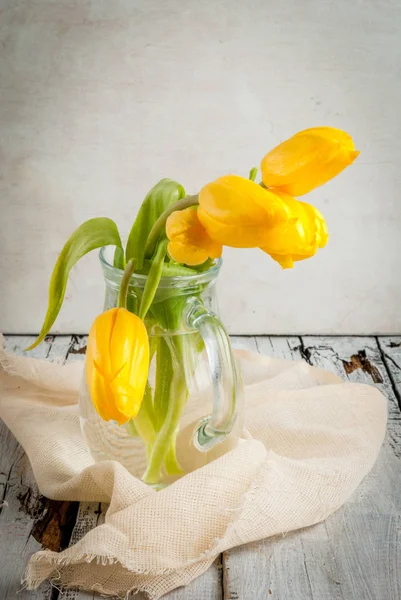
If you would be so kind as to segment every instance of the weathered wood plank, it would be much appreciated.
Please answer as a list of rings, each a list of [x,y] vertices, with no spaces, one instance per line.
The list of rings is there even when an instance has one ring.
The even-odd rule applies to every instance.
[[[93,528],[104,521],[104,516],[107,509],[107,505],[96,503],[80,503],[78,512],[68,545],[73,545]],[[74,336],[56,336],[53,342],[52,349],[52,357],[62,357],[68,361],[77,360],[84,361],[87,342],[87,336]],[[66,600],[92,600],[101,596],[91,591],[66,590],[62,592],[62,597]],[[53,595],[52,600],[57,596],[57,590],[53,589]]]
[[[218,557],[211,567],[199,577],[193,581],[187,586],[176,589],[163,597],[163,600],[223,600],[222,579],[221,557]],[[133,597],[133,600],[135,599],[138,597]],[[142,600],[146,600],[144,596]]]
[[[2,490],[3,505],[0,509],[0,537],[1,541],[0,552],[0,597],[4,600],[14,600],[18,597],[22,600],[54,600],[55,596],[49,583],[44,583],[39,590],[28,592],[24,590],[17,594],[21,587],[21,579],[30,556],[35,552],[45,547],[57,550],[64,548],[68,544],[70,532],[75,521],[78,505],[75,503],[50,501],[39,494],[29,462],[22,448],[2,422],[0,422],[0,462],[3,475]],[[50,335],[42,345],[30,352],[30,356],[53,359],[57,356],[66,356],[71,342],[71,335],[56,340]],[[19,354],[25,354],[24,349],[35,340],[34,336],[10,337],[6,338],[6,349]]]
[[[285,336],[256,336],[256,345],[259,353],[277,359],[296,360],[300,360],[303,358],[302,353],[302,342],[300,337],[296,336],[287,337]]]
[[[208,571],[184,588],[179,588],[165,596],[166,600],[221,600],[222,596],[221,573],[221,560],[219,557]],[[92,503],[80,504],[77,521],[70,541],[70,545],[74,544],[92,528],[101,523],[107,510],[107,505]],[[75,360],[83,360],[85,355],[87,340],[87,336],[73,336],[71,345],[68,354],[68,361]],[[98,599],[102,596],[94,592],[67,590],[64,594],[65,600],[93,600]],[[141,600],[145,600],[145,596],[137,594],[134,599]]]
[[[311,363],[331,370],[347,380],[375,385],[389,399],[389,413],[388,438],[372,471],[365,479],[347,504],[324,524],[329,535],[335,551],[337,569],[335,580],[339,582],[345,598],[364,598],[372,600],[379,598],[395,600],[401,596],[400,562],[401,476],[400,452],[401,432],[401,424],[400,413],[393,388],[383,361],[380,350],[375,339],[357,337],[327,338],[303,337],[305,355],[309,357]]]
[[[310,589],[310,583],[306,568],[301,536],[296,532],[283,536],[279,536],[230,550],[223,553],[223,575],[224,599],[239,600],[266,600],[270,598],[284,599],[297,598],[304,600],[311,598]],[[263,355],[281,359],[298,360],[302,358],[302,342],[300,337],[270,336],[256,336],[255,341],[256,348],[249,343],[247,349],[259,351]]]
[[[357,600],[361,598],[394,600],[401,595],[399,571],[400,565],[400,502],[401,474],[398,462],[387,445],[371,475],[367,477],[349,503],[324,523],[309,529],[253,544],[223,553],[224,598],[251,600],[298,597],[302,600]],[[390,369],[388,356],[399,365],[394,338],[380,338],[380,351],[373,338],[325,338],[307,337],[302,340],[296,337],[237,337],[233,339],[234,347],[257,350],[272,357],[298,359],[305,355],[312,364],[326,368],[351,380],[376,384],[390,397],[392,437],[392,447],[395,451],[401,423],[390,376],[396,382],[397,369]],[[43,542],[46,537],[46,515],[54,513],[54,508],[37,504],[45,499],[35,496],[35,485],[29,478],[30,469],[21,449],[3,425],[0,435],[1,452],[0,457],[1,470],[10,469],[3,478],[3,490],[6,501],[10,500],[7,521],[0,514],[0,530],[4,539],[4,524],[22,523],[14,537],[21,537],[25,546],[21,555],[15,543],[9,569],[0,569],[0,591],[7,600],[14,598],[22,570],[30,553],[42,546],[34,539],[35,534]],[[176,590],[167,596],[170,600],[221,600],[221,568],[217,562],[210,570],[187,587]],[[83,359],[86,337],[50,337],[46,343],[37,349],[39,357],[65,356],[70,360]],[[104,516],[98,505],[82,505],[70,541],[74,543]],[[23,599],[54,600],[59,593],[46,584],[36,592],[23,592],[18,596]],[[7,338],[5,347],[19,352],[34,338]],[[63,595],[67,600],[93,600],[100,597],[92,592],[68,592]],[[5,570],[17,573],[11,581],[3,582],[2,576]],[[49,528],[71,532],[70,524]],[[21,511],[21,502],[29,507],[30,514]],[[18,471],[21,478],[14,487],[14,476]]]
[[[35,341],[36,336],[5,336],[5,342],[4,346],[7,352],[13,353],[24,356],[28,356],[34,358],[47,358],[49,354],[55,339],[55,336],[47,336],[43,342],[37,347],[28,352],[25,349]],[[71,336],[67,336],[68,339],[71,339]]]
[[[379,337],[378,340],[379,347],[381,351],[384,363],[386,365],[395,393],[398,403],[401,409],[401,336],[393,337]]]
[[[362,383],[373,385],[379,389],[388,400],[389,419],[388,426],[388,441],[397,457],[401,457],[401,415],[397,397],[382,357],[382,354],[375,338],[371,337],[319,337],[305,336],[303,340],[304,344],[304,354],[309,362],[314,365],[331,371],[343,378],[352,382]]]
[[[289,536],[266,540],[228,551],[223,554],[223,575],[224,599],[266,599],[270,597],[283,598],[309,598],[309,583],[305,567],[300,536],[296,534],[289,534]],[[244,348],[257,351],[272,358],[297,359],[301,358],[302,343],[300,337],[258,336],[255,339],[256,344],[248,343]],[[249,338],[238,338],[242,345],[244,339],[249,340]],[[287,573],[285,578],[281,577],[282,573]],[[292,587],[293,581],[297,583]]]
[[[73,360],[84,360],[86,351],[87,345],[88,336],[80,335],[73,335],[72,337],[71,344],[69,348],[67,359],[69,362]]]
[[[0,588],[2,600],[14,598],[17,590],[21,587],[20,579],[30,555],[43,547],[50,547],[58,551],[68,540],[61,540],[66,528],[70,534],[74,522],[71,522],[70,503],[54,503],[43,498],[38,492],[26,457],[22,449],[4,425],[1,435],[3,467],[12,473],[6,473],[8,482],[6,495],[7,519],[0,520],[0,532],[2,524],[9,528],[22,521],[25,533],[21,536],[21,544],[12,543],[12,553],[8,552],[10,559],[10,564],[3,563],[10,577],[6,581],[2,581],[0,573]],[[217,559],[214,565],[203,575],[188,586],[171,592],[167,597],[171,600],[185,600],[192,598],[199,600],[221,600],[221,559]],[[43,344],[28,355],[40,358],[51,358],[61,357],[69,360],[83,360],[86,348],[87,336],[49,336]],[[108,507],[97,503],[84,503],[79,506],[78,515],[73,528],[69,545],[73,544],[91,529],[101,522]],[[35,600],[56,600],[59,591],[46,582],[35,592],[22,592],[19,596],[22,600],[26,597]],[[6,341],[6,350],[20,354],[25,354],[24,349],[34,340],[34,336],[7,336]],[[67,600],[91,600],[101,597],[94,592],[67,590],[61,596]],[[19,481],[15,490],[9,482],[13,475],[14,464],[24,461],[24,468],[19,470],[24,473],[24,481]],[[69,517],[68,528],[66,522],[59,523],[54,521],[54,512],[64,514]],[[20,553],[20,544],[25,545],[26,552]],[[49,529],[55,537],[49,536]],[[6,487],[5,481],[2,488]]]
[[[257,352],[257,347],[256,340],[255,336],[230,336],[232,347],[235,349],[248,350]]]
[[[399,462],[388,444],[383,450],[373,470],[346,505],[325,522],[313,527],[231,550],[223,554],[224,584],[224,599],[255,600],[298,598],[302,600],[360,600],[361,598],[395,600],[401,596],[400,569],[400,557],[401,471]],[[305,355],[311,364],[325,368],[353,381],[375,384],[394,400],[394,394],[374,338],[303,338],[302,345],[300,338],[256,337],[259,351],[272,357],[294,359]],[[401,421],[393,403],[392,414],[393,443],[399,438]]]

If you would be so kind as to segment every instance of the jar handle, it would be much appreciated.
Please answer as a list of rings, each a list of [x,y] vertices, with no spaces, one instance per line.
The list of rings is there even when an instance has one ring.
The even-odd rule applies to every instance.
[[[187,324],[191,329],[196,328],[204,342],[211,372],[213,391],[213,410],[212,414],[204,418],[195,432],[193,440],[197,450],[207,451],[217,444],[223,441],[231,431],[236,420],[242,395],[242,385],[239,372],[233,355],[229,337],[224,327],[216,315],[211,311],[197,298],[190,298],[187,315]]]

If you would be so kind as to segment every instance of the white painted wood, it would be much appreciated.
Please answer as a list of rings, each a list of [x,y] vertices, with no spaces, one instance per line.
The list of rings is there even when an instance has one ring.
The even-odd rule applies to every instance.
[[[248,350],[252,351],[257,352],[257,345],[256,340],[254,336],[230,336],[232,347],[235,349]]]
[[[388,440],[395,454],[399,457],[401,456],[401,416],[398,402],[378,345],[374,338],[356,337],[315,337],[307,336],[303,338],[305,354],[312,364],[331,371],[350,381],[375,385],[388,399],[389,420],[388,425]]]
[[[313,364],[329,368],[344,378],[378,387],[389,400],[389,414],[388,435],[376,464],[372,471],[365,479],[347,504],[331,518],[326,521],[327,530],[335,548],[339,579],[346,599],[363,597],[372,600],[379,598],[395,600],[401,596],[401,581],[397,569],[401,563],[400,551],[401,547],[400,531],[401,513],[401,466],[400,462],[401,416],[390,380],[379,349],[374,339],[360,338],[308,338],[303,338],[305,353]]]
[[[69,362],[77,360],[84,361],[85,355],[87,344],[88,336],[83,335],[79,336],[73,335],[67,358]]]
[[[0,578],[0,592],[2,600],[13,600],[17,598],[41,600],[50,600],[51,588],[50,583],[44,583],[39,590],[32,593],[22,590],[21,580],[28,560],[31,554],[42,549],[42,545],[35,540],[31,533],[35,523],[34,513],[36,509],[39,516],[43,510],[44,506],[40,499],[27,458],[20,446],[14,453],[14,460],[10,465],[5,492],[3,505],[0,509],[0,559],[1,563]],[[1,453],[9,457],[10,455],[4,447],[4,438],[2,434],[0,438]]]
[[[11,352],[20,355],[43,359],[48,357],[55,338],[54,336],[48,336],[40,345],[28,352],[26,350],[35,340],[37,336],[6,336],[4,347],[7,352]],[[68,339],[72,338],[68,335]]]
[[[291,360],[302,360],[302,343],[300,337],[270,336],[259,336],[255,338],[258,351],[262,354],[273,358]]]
[[[322,338],[249,337],[234,340],[235,346],[259,351],[272,357],[298,359],[305,355],[312,364],[329,369],[347,379],[377,385],[391,400],[390,443],[385,446],[372,473],[367,477],[347,504],[327,521],[314,527],[224,552],[222,568],[217,564],[187,587],[176,590],[166,597],[172,600],[265,600],[269,598],[311,600],[397,600],[401,595],[401,583],[398,573],[400,563],[401,497],[401,476],[400,461],[394,455],[395,450],[398,455],[401,422],[396,409],[396,401],[389,376],[391,359],[397,362],[399,354],[396,344],[401,338],[380,338],[381,353],[374,338]],[[30,553],[41,547],[31,536],[32,526],[37,522],[38,498],[30,469],[22,450],[3,425],[0,429],[0,472],[4,472],[0,486],[7,502],[0,513],[0,561],[0,591],[6,600],[14,599],[21,574]],[[49,338],[47,347],[43,345],[35,351],[41,356],[67,356],[69,360],[82,359],[86,338]],[[100,516],[97,504],[82,503],[70,543],[74,543],[103,517],[106,506],[101,506]],[[18,596],[24,599],[50,600],[50,586],[46,585],[36,592],[23,592]],[[70,590],[60,597],[69,600],[98,600],[99,596],[90,592],[74,592]],[[7,347],[19,352],[32,341],[26,338],[6,338]],[[22,505],[29,508],[29,513],[20,511]],[[221,576],[223,580],[224,596],[222,591]],[[392,375],[395,382],[396,369]]]
[[[171,592],[164,597],[164,600],[225,600],[225,596],[223,599],[222,580],[222,569],[220,561],[220,557],[218,557],[212,566],[203,574],[192,582],[187,586],[179,588]]]
[[[23,450],[0,419],[0,573],[0,596],[2,600],[53,600],[51,585],[47,582],[42,585],[39,590],[28,592],[22,589],[21,580],[30,555],[42,548],[42,544],[37,542],[33,534],[38,527],[38,521],[46,521],[46,502],[37,489],[29,462]],[[55,342],[51,336],[40,346],[31,352],[31,356],[51,359],[67,353],[71,338],[68,336]],[[24,348],[34,341],[34,337],[21,336],[21,337],[6,338],[5,348],[17,354],[24,354]],[[40,535],[38,530],[35,536]]]
[[[265,540],[230,550],[223,553],[223,574],[224,598],[229,598],[235,600],[265,600],[269,598],[299,598],[303,600],[310,598],[310,585],[306,568],[301,536],[298,532]],[[300,338],[294,337],[289,338],[280,336],[275,337],[259,336],[255,338],[244,338],[238,337],[232,338],[234,348],[241,344],[245,349],[256,350],[265,355],[274,358],[293,360],[302,359],[301,352],[302,343]],[[255,339],[255,344],[248,342]]]
[[[398,400],[399,404],[401,403],[401,336],[395,337],[379,337],[378,340],[379,346],[382,353],[384,362],[386,366]]]
[[[323,523],[310,528],[269,539],[225,552],[223,558],[225,598],[241,600],[265,600],[269,598],[311,600],[360,600],[365,597],[371,600],[397,600],[401,594],[401,581],[398,574],[401,556],[400,524],[401,520],[401,466],[392,449],[400,450],[394,444],[400,440],[401,424],[399,411],[397,417],[393,391],[376,342],[373,338],[303,338],[302,346],[295,339],[256,337],[258,347],[265,354],[282,358],[298,358],[304,354],[312,364],[328,369],[345,378],[366,383],[374,383],[392,399],[392,419],[390,423],[390,442],[385,445],[373,470],[365,479],[347,504]],[[355,357],[362,358],[365,349],[367,362],[363,362],[364,371],[360,368],[351,369],[358,364]]]
[[[217,176],[232,172],[245,175],[272,146],[305,127],[327,124],[351,131],[361,154],[356,164],[328,185],[305,197],[325,214],[331,236],[328,246],[312,259],[297,264],[293,271],[284,271],[261,251],[227,250],[220,285],[220,303],[225,322],[232,333],[399,333],[401,329],[399,262],[401,251],[399,191],[401,187],[400,153],[401,129],[399,103],[401,80],[399,76],[401,17],[400,0],[352,2],[256,0],[246,2],[181,0],[125,0],[72,2],[68,0],[3,0],[0,24],[1,53],[0,162],[0,280],[2,284],[1,331],[26,333],[40,330],[45,309],[49,276],[63,243],[82,220],[99,215],[114,217],[125,237],[147,190],[165,176],[179,179],[191,194]],[[103,283],[95,255],[74,269],[63,310],[55,326],[54,332],[87,332],[94,316],[102,309]]]

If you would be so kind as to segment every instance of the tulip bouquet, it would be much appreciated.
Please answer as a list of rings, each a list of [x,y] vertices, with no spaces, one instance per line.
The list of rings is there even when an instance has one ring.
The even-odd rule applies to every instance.
[[[252,169],[247,179],[238,175],[227,175],[207,184],[195,195],[186,195],[184,188],[175,181],[163,179],[150,190],[140,207],[124,249],[116,224],[108,218],[94,218],[82,224],[67,241],[56,263],[50,280],[48,308],[40,335],[32,347],[40,343],[50,330],[62,305],[70,270],[82,256],[98,247],[115,246],[113,266],[121,272],[118,296],[114,306],[97,317],[90,330],[86,361],[86,381],[92,403],[101,419],[124,427],[132,437],[142,439],[149,459],[143,481],[157,484],[163,471],[171,476],[182,473],[175,447],[180,418],[188,396],[188,372],[194,369],[193,361],[188,365],[188,344],[200,354],[204,345],[199,337],[169,335],[165,332],[180,331],[183,307],[186,300],[180,290],[172,287],[160,296],[159,286],[163,278],[183,278],[210,271],[220,257],[224,246],[239,248],[260,248],[284,268],[292,268],[295,262],[309,258],[326,245],[328,235],[325,220],[319,211],[311,205],[296,199],[336,176],[358,156],[351,137],[343,131],[327,127],[319,127],[300,132],[268,152],[261,162],[261,183],[255,181],[258,169]],[[200,283],[190,294],[201,297],[205,284]],[[148,377],[150,363],[155,365],[152,383]],[[144,286],[138,285],[135,276],[144,276]]]

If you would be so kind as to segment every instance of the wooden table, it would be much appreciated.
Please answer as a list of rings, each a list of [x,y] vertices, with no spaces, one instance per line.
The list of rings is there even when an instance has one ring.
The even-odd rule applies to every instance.
[[[346,505],[324,523],[302,530],[244,546],[223,553],[209,570],[187,587],[176,590],[167,596],[169,600],[399,600],[401,596],[401,418],[399,406],[401,395],[401,337],[233,337],[233,346],[255,350],[273,357],[292,359],[304,358],[311,364],[330,370],[351,381],[374,385],[387,396],[389,403],[388,435],[376,465]],[[74,543],[91,528],[102,521],[106,507],[97,503],[55,502],[42,497],[37,490],[27,458],[22,449],[4,425],[0,421],[0,600],[92,600],[100,597],[92,592],[67,592],[63,594],[46,582],[35,592],[20,591],[20,579],[30,555],[43,547],[58,551]],[[68,361],[83,359],[86,339],[81,336],[49,336],[45,342],[30,355],[45,358],[65,357]],[[19,354],[34,338],[25,336],[6,336],[6,348]]]

